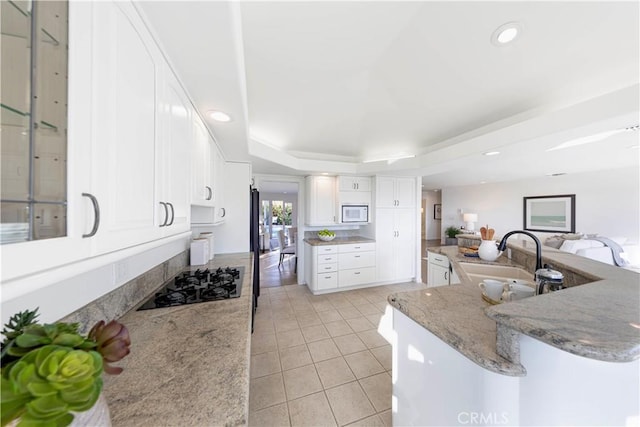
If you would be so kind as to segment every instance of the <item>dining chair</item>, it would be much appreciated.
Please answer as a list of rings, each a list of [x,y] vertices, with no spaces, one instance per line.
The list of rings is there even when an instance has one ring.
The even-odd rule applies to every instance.
[[[279,260],[278,269],[282,265],[285,255],[289,255],[289,259],[292,256],[296,257],[296,260],[294,270],[297,274],[297,268],[296,245],[291,245],[287,246],[285,243],[285,239],[284,230],[278,230],[278,237],[280,248],[280,256]]]

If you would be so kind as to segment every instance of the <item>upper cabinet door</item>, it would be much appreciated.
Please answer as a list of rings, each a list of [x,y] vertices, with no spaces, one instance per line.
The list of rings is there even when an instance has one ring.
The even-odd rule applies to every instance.
[[[190,172],[191,158],[190,154],[192,133],[192,112],[184,93],[173,73],[165,67],[165,82],[162,109],[163,120],[161,120],[162,125],[161,144],[157,182],[161,185],[158,200],[166,204],[166,213],[163,205],[157,204],[163,208],[163,234],[175,234],[189,229],[190,223]]]
[[[417,197],[416,190],[416,183],[415,178],[396,178],[395,191],[397,203],[397,207],[403,208],[412,207],[416,207],[416,201]]]
[[[338,183],[339,191],[346,191],[367,192],[371,192],[371,178],[369,177],[338,176]]]
[[[378,176],[376,183],[376,208],[392,208],[396,206],[395,183],[395,178],[391,177]]]
[[[213,206],[213,189],[211,180],[212,174],[212,167],[211,163],[212,151],[212,142],[199,116],[194,114],[193,123],[192,158],[192,177],[191,204],[201,206]]]
[[[139,16],[130,3],[95,2],[94,6],[93,87],[92,192],[99,202],[101,213],[101,225],[95,240],[97,254],[152,240],[157,237],[160,218],[156,204],[156,154],[158,65],[162,59]]]

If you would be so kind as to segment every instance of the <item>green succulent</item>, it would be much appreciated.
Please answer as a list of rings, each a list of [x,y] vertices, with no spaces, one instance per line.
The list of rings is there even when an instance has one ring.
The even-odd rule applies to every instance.
[[[115,320],[108,323],[100,321],[90,331],[87,338],[80,335],[78,323],[36,324],[37,310],[18,313],[3,328],[1,383],[1,426],[18,419],[18,427],[63,427],[69,425],[74,418],[72,412],[83,412],[93,407],[102,390],[102,373],[119,374],[123,369],[108,364],[119,361],[129,353],[130,339],[127,328]]]
[[[10,366],[3,368],[1,380],[2,426],[16,418],[20,418],[19,426],[65,426],[71,423],[73,416],[70,411],[86,411],[94,405],[98,398],[102,389],[102,375],[103,367],[102,356],[96,351],[79,350],[60,345],[45,345],[29,352]]]

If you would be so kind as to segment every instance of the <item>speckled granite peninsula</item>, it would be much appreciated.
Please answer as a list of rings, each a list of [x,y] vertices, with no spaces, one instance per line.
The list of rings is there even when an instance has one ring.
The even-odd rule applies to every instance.
[[[484,263],[481,259],[463,257],[455,246],[428,249],[448,256],[461,281],[461,284],[431,288],[426,291],[415,291],[392,294],[388,299],[391,305],[477,364],[493,372],[514,376],[526,376],[526,366],[520,365],[517,335],[524,334],[567,352],[592,359],[616,362],[629,362],[640,358],[640,275],[632,271],[546,248],[543,253],[543,261],[564,272],[571,288],[553,293],[494,306],[483,301],[476,282],[471,280],[460,267],[459,261]],[[510,245],[514,257],[530,254],[532,250]],[[515,265],[503,255],[494,264]]]
[[[237,298],[175,307],[140,311],[131,310],[119,320],[129,328],[132,342],[131,354],[117,364],[125,368],[119,376],[106,376],[104,389],[109,405],[113,426],[191,426],[246,425],[248,421],[249,380],[252,294],[252,272],[251,254],[216,255],[207,267],[245,266],[241,296]]]

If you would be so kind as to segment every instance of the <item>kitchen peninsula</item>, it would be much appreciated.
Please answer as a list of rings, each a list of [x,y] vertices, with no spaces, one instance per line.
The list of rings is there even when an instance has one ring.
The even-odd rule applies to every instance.
[[[640,411],[640,275],[635,272],[557,251],[544,249],[543,262],[565,271],[575,286],[553,293],[493,306],[483,301],[477,281],[470,278],[461,267],[460,261],[485,263],[477,258],[472,259],[459,254],[457,246],[428,249],[447,256],[460,279],[460,284],[392,294],[388,300],[393,307],[394,324],[397,340],[394,344],[394,393],[398,406],[394,416],[394,425],[437,425],[476,424],[525,425],[578,425],[582,424],[623,425],[637,421]],[[532,250],[509,244],[514,259],[531,258]],[[495,262],[499,264],[516,265],[504,255]]]
[[[105,376],[104,392],[108,401],[113,426],[186,425],[246,425],[248,420],[249,379],[252,299],[252,269],[251,254],[242,254],[218,255],[206,265],[211,269],[229,266],[244,267],[241,296],[237,298],[158,309],[128,312],[119,320],[129,328],[132,343],[130,355],[117,364],[125,369],[119,376]]]

